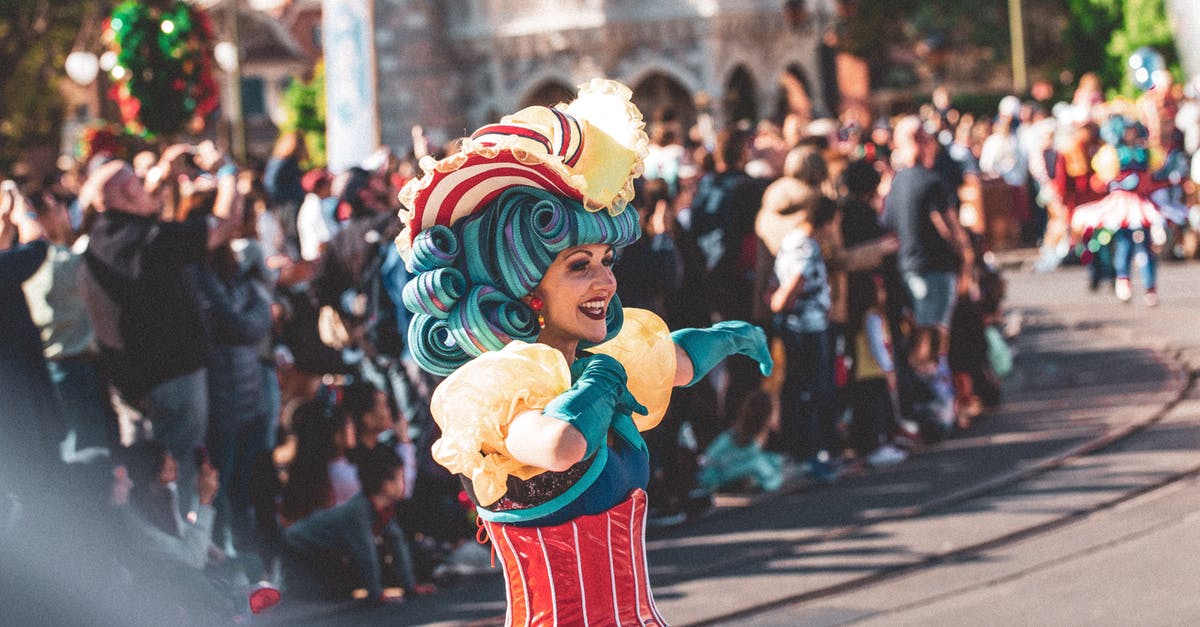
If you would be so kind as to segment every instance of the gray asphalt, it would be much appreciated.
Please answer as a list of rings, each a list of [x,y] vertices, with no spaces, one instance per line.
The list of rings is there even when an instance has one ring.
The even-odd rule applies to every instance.
[[[659,608],[673,624],[781,625],[895,624],[1163,625],[1200,623],[1200,485],[1200,397],[1190,383],[1200,363],[1200,262],[1163,263],[1160,268],[1161,306],[1150,310],[1139,301],[1122,305],[1110,293],[1088,293],[1082,268],[1069,267],[1041,274],[1025,270],[1026,255],[1004,255],[1009,291],[1006,307],[1022,319],[1014,372],[1005,382],[1003,404],[981,417],[970,431],[932,446],[895,468],[848,477],[831,486],[791,485],[783,494],[754,499],[721,498],[717,511],[703,519],[652,532],[648,539],[651,578]],[[384,607],[317,606],[288,600],[255,623],[434,625],[493,624],[505,608],[499,576],[464,579],[434,595]]]

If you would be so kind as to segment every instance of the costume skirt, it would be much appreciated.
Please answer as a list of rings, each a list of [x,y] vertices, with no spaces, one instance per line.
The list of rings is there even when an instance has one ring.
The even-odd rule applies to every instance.
[[[1137,229],[1150,227],[1154,225],[1161,225],[1163,217],[1156,206],[1136,192],[1117,189],[1110,192],[1104,197],[1096,201],[1079,205],[1072,216],[1072,228],[1078,231],[1086,231],[1102,228],[1114,231],[1124,228]]]
[[[560,525],[545,527],[527,527],[484,521],[505,575],[508,608],[505,625],[640,625],[653,626],[666,625],[654,603],[649,584],[645,547],[646,492],[636,488],[629,498],[603,513],[580,517]]]

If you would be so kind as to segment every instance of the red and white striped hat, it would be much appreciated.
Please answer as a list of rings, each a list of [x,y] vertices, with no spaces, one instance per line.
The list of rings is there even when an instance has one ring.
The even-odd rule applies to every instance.
[[[632,91],[616,81],[596,79],[581,86],[577,100],[554,108],[531,106],[501,119],[499,123],[484,126],[465,139],[459,152],[439,161],[426,156],[421,162],[422,176],[407,183],[398,196],[404,208],[399,215],[406,227],[396,241],[405,258],[413,240],[420,231],[435,225],[448,226],[479,211],[502,192],[516,186],[530,186],[580,201],[588,211],[606,210],[617,216],[633,198],[633,180],[641,175],[648,144],[641,113],[631,101]]]

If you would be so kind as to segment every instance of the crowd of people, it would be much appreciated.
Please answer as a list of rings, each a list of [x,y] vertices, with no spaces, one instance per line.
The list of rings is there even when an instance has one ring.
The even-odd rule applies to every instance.
[[[420,158],[450,155],[414,134],[419,144],[403,158],[384,149],[344,173],[309,167],[301,135],[284,134],[264,164],[236,163],[210,141],[161,147],[132,156],[98,153],[75,170],[6,184],[0,215],[0,448],[0,538],[42,534],[50,545],[71,528],[43,524],[56,512],[73,511],[87,518],[74,524],[118,549],[104,562],[111,591],[132,595],[146,582],[185,582],[161,611],[246,612],[290,594],[377,601],[432,593],[446,576],[488,572],[488,550],[476,543],[476,510],[457,478],[433,461],[430,448],[440,435],[430,413],[431,393],[441,378],[419,368],[407,335],[413,314],[404,287],[415,276],[392,244],[399,233],[397,192],[418,173]],[[1004,280],[991,260],[988,216],[1000,211],[1026,243],[1041,246],[1040,270],[1075,261],[1090,265],[1092,289],[1108,284],[1120,300],[1132,300],[1131,271],[1140,263],[1145,305],[1158,305],[1155,262],[1160,253],[1183,256],[1200,218],[1188,205],[1200,167],[1200,105],[1167,84],[1134,103],[1104,102],[1092,77],[1085,77],[1073,101],[1052,106],[1007,97],[992,116],[958,112],[943,88],[918,113],[873,121],[852,112],[837,120],[788,119],[707,132],[663,113],[649,123],[652,142],[634,200],[643,237],[620,252],[614,269],[622,304],[655,312],[673,329],[745,320],[768,330],[777,367],[765,378],[753,362],[731,360],[694,386],[676,389],[660,427],[646,434],[651,459],[650,524],[670,524],[707,510],[716,491],[778,491],[790,478],[828,484],[847,474],[901,463],[921,447],[964,429],[1000,398],[1000,381],[1012,364],[1002,323]]]

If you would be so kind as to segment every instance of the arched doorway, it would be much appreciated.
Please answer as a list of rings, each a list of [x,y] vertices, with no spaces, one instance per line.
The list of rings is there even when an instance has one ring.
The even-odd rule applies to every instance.
[[[727,125],[736,126],[744,121],[751,126],[757,122],[759,109],[757,95],[757,85],[751,73],[743,65],[738,65],[732,70],[726,83],[722,103],[722,107]]]
[[[654,126],[665,125],[675,132],[677,138],[682,139],[686,130],[696,121],[696,107],[692,94],[677,80],[663,72],[654,72],[641,79],[633,89],[632,101],[642,113],[647,123],[648,131],[652,131]]]
[[[539,83],[536,87],[529,91],[521,101],[520,108],[532,106],[551,106],[572,101],[576,95],[576,90],[563,82],[555,80],[547,80]]]
[[[805,124],[813,120],[814,110],[814,104],[812,97],[811,83],[804,69],[798,64],[792,63],[781,74],[776,97],[774,118],[781,125],[788,116],[794,114]]]

